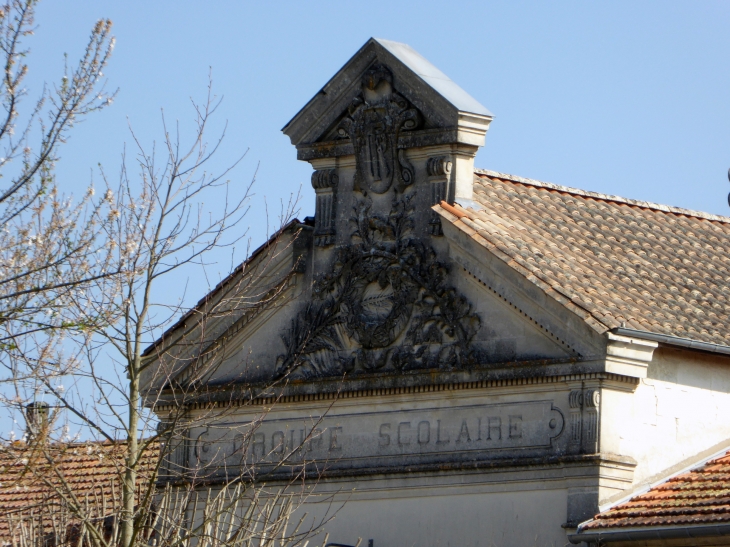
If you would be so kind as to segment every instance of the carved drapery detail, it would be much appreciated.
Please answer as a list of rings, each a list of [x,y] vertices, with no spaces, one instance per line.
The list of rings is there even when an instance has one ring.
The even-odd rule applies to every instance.
[[[348,108],[348,114],[338,127],[339,136],[350,137],[354,147],[356,159],[356,171],[354,181],[354,189],[365,194],[369,191],[379,194],[387,193],[395,180],[397,189],[401,191],[414,181],[414,169],[405,156],[405,151],[398,148],[398,141],[401,131],[416,129],[420,122],[419,112],[401,95],[394,91],[392,73],[385,65],[377,64],[369,68],[364,75],[361,84],[363,90]]]
[[[335,243],[335,231],[336,208],[337,188],[339,180],[335,169],[313,171],[311,182],[316,194],[314,241],[316,246],[326,246]]]
[[[427,172],[429,176],[431,196],[431,206],[435,205],[447,199],[452,169],[452,163],[448,157],[432,157],[427,162]],[[429,223],[429,228],[431,235],[438,236],[443,234],[440,216],[435,211],[431,211],[431,217]]]
[[[355,217],[350,220],[354,227],[351,244],[338,249],[332,273],[323,276],[315,283],[312,300],[293,320],[291,330],[283,336],[287,351],[278,358],[278,373],[307,378],[389,370],[394,371],[465,368],[477,363],[477,357],[470,344],[481,322],[464,297],[447,283],[449,267],[438,260],[433,249],[412,236],[413,223],[411,200],[413,195],[395,195],[389,215],[372,214],[370,199],[359,200]]]
[[[585,418],[584,416],[585,429],[583,443],[583,449],[585,453],[596,453],[598,450],[598,411],[600,400],[600,391],[593,389],[585,392],[584,396]]]
[[[570,417],[570,444],[576,446],[580,446],[582,427],[582,417],[583,395],[582,390],[572,390],[569,395]]]
[[[599,420],[600,392],[597,388],[587,390],[572,390],[569,395],[570,417],[570,444],[575,450],[579,450],[583,453],[596,453],[598,449],[598,443],[599,437],[598,432]]]

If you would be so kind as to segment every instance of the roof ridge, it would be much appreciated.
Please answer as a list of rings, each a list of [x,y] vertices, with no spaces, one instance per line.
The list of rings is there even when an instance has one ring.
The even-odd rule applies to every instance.
[[[670,213],[696,217],[719,222],[730,223],[730,217],[656,203],[632,199],[619,196],[599,193],[555,184],[489,170],[485,169],[474,169],[475,173],[482,174],[527,185],[550,189],[562,192],[609,201],[612,201]]]

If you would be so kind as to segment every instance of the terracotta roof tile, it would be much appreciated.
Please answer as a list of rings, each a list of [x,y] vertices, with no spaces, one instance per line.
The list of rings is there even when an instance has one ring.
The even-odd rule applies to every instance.
[[[629,527],[665,526],[691,524],[713,524],[730,522],[730,453],[710,461],[698,468],[674,477],[643,494],[634,497],[628,501],[597,515],[592,520],[579,526],[579,533],[611,530]]]
[[[33,449],[22,443],[0,447],[0,507],[4,510],[0,522],[0,539],[8,539],[9,521],[13,514],[27,514],[37,508],[59,503],[59,497],[53,487],[65,481],[71,491],[78,499],[103,494],[109,499],[119,490],[120,479],[125,470],[124,457],[124,445],[120,443],[106,443],[90,442],[47,446],[44,450]],[[157,460],[158,450],[154,445],[145,455],[140,468],[140,481],[147,479]]]
[[[730,346],[730,248],[724,245],[730,238],[730,218],[584,191],[487,171],[476,171],[473,198],[482,210],[443,203],[435,207],[444,217],[544,290],[549,288],[565,297],[564,306],[585,311],[581,315],[593,328],[601,332],[620,326],[711,343]]]

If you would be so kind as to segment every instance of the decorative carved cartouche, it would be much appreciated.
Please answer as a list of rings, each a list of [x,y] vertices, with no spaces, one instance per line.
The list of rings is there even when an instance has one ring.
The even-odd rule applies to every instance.
[[[465,367],[475,363],[476,356],[469,345],[481,322],[464,297],[448,284],[448,266],[439,260],[431,247],[410,236],[413,225],[409,196],[395,199],[389,216],[371,215],[369,199],[362,199],[356,217],[350,220],[354,227],[351,244],[338,248],[333,271],[315,282],[312,299],[293,321],[291,331],[285,335],[286,353],[279,357],[279,374],[291,371],[298,377],[337,376],[347,372],[363,372],[383,370],[447,369]]]
[[[356,158],[356,171],[354,185],[356,191],[371,191],[377,194],[383,194],[390,189],[395,178],[398,187],[401,191],[414,181],[414,170],[406,158],[403,150],[397,148],[400,131],[416,129],[420,122],[420,117],[417,109],[413,108],[408,100],[393,90],[393,77],[391,71],[382,64],[376,64],[366,71],[362,80],[362,92],[349,106],[348,115],[340,124],[338,131],[341,136],[350,138],[354,146]]]
[[[415,221],[418,215],[431,215],[430,206],[447,198],[452,164],[448,157],[431,158],[426,165],[428,179],[415,184],[415,170],[406,157],[406,151],[397,148],[399,132],[419,127],[421,115],[406,99],[395,91],[391,70],[377,63],[364,73],[361,93],[350,106],[346,118],[339,125],[341,133],[353,141],[356,162],[353,189],[349,239],[335,247],[330,270],[325,274],[315,274],[311,299],[292,321],[291,329],[282,336],[287,350],[278,358],[277,373],[303,378],[338,376],[348,373],[464,368],[477,363],[478,359],[471,342],[481,322],[469,303],[448,282],[449,265],[439,259],[431,245],[429,233],[440,236],[440,222],[418,229]],[[317,195],[315,245],[322,246],[334,242],[336,192],[339,191],[336,169],[315,171],[311,180]],[[419,191],[428,195],[428,199],[416,199]]]

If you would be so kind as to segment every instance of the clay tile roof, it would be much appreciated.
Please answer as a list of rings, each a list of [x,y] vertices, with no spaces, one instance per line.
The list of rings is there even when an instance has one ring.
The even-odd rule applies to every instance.
[[[53,486],[65,481],[77,499],[91,498],[97,500],[103,494],[109,506],[113,496],[118,496],[120,480],[125,468],[124,459],[124,445],[120,443],[90,442],[47,446],[45,452],[20,443],[0,447],[0,520],[0,542],[8,540],[10,521],[21,515],[27,516],[41,508],[46,509],[59,503],[60,499]],[[156,445],[145,453],[140,469],[139,481],[147,480],[157,461],[158,450]],[[47,457],[52,460],[53,464],[48,463]]]
[[[712,460],[698,468],[676,476],[640,495],[635,496],[628,501],[595,516],[592,520],[580,525],[578,533],[605,532],[623,528],[680,526],[730,523],[730,451],[721,457]]]
[[[475,176],[473,207],[450,206],[444,202],[435,208],[441,215],[512,267],[579,315],[598,332],[621,327],[730,346],[730,218],[574,189],[478,169]]]

